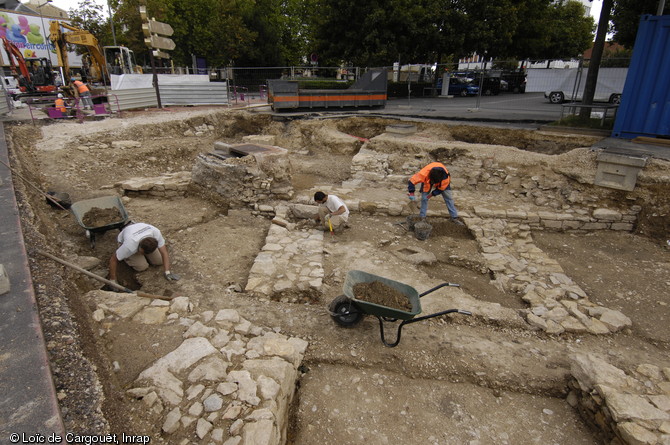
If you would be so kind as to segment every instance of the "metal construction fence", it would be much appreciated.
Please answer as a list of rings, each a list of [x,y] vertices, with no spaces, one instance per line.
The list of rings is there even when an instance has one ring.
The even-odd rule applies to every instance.
[[[327,67],[317,66],[197,68],[181,67],[159,68],[159,73],[165,74],[196,75],[204,82],[195,82],[204,88],[202,97],[193,90],[192,82],[178,82],[168,89],[165,81],[159,81],[163,105],[225,104],[230,105],[268,103],[268,81],[279,79],[299,81],[301,89],[346,89],[371,70],[385,70],[387,78],[387,110],[412,104],[440,116],[462,116],[473,111],[486,110],[489,117],[503,119],[514,116],[520,119],[551,121],[560,119],[566,112],[577,108],[564,108],[570,103],[581,98],[589,64],[588,60],[561,61],[465,62],[438,65],[418,64],[377,67]],[[616,108],[620,100],[627,71],[627,60],[607,60],[601,64],[596,101],[605,102]],[[138,91],[125,93],[115,88],[112,93],[123,97],[118,100],[122,109],[153,106],[154,96],[149,88],[139,96]],[[593,109],[597,116],[602,110]],[[176,100],[170,100],[172,93]]]
[[[460,99],[462,107],[473,108],[473,103],[465,98],[477,98],[476,108],[508,109],[510,105],[530,109],[544,110],[548,104],[560,114],[559,103],[580,100],[584,88],[589,60],[515,61],[462,61],[458,63],[434,65],[422,64],[398,65],[383,67],[326,67],[316,66],[199,68],[195,70],[189,67],[164,68],[162,72],[207,75],[212,82],[224,81],[229,85],[231,102],[254,100],[267,100],[267,80],[280,79],[302,81],[307,89],[311,83],[314,88],[345,88],[371,69],[386,69],[388,77],[388,100],[401,99],[410,101],[422,98],[456,98],[455,103]],[[595,100],[618,104],[629,59],[610,59],[601,62],[599,80],[606,82],[607,92],[601,97]],[[546,92],[558,93],[550,97],[544,97]],[[617,71],[610,80],[609,73]]]

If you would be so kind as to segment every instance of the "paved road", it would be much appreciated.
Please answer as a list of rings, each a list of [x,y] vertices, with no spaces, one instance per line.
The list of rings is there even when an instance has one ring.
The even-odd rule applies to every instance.
[[[411,115],[434,118],[466,120],[478,120],[508,122],[548,123],[560,119],[561,106],[549,103],[544,97],[543,93],[532,93],[518,94],[502,93],[496,96],[468,97],[444,97],[403,99],[397,98],[389,99],[383,112],[384,114]]]

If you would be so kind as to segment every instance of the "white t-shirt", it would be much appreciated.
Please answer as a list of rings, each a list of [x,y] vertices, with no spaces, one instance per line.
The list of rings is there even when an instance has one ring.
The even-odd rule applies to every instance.
[[[347,219],[350,213],[348,208],[344,202],[338,197],[334,195],[328,195],[326,202],[324,204],[328,209],[331,213],[337,211],[343,205],[345,209],[345,211],[341,216]]]
[[[121,261],[126,259],[138,252],[140,241],[145,238],[152,237],[158,241],[158,248],[165,246],[165,241],[160,231],[155,227],[151,225],[143,223],[136,223],[128,226],[121,231],[118,236],[117,239],[120,246],[116,252],[117,259]]]

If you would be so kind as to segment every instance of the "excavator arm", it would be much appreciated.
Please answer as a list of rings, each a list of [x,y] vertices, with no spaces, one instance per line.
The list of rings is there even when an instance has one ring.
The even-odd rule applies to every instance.
[[[9,58],[12,74],[19,79],[19,84],[22,76],[26,84],[31,86],[32,82],[30,73],[26,66],[24,58],[19,49],[10,41],[6,38],[2,37],[3,46]],[[16,71],[18,66],[20,73]]]
[[[50,38],[56,49],[59,64],[63,69],[65,80],[69,82],[71,76],[66,44],[80,45],[86,47],[91,55],[92,61],[92,67],[97,73],[92,73],[95,80],[105,81],[108,77],[104,56],[100,49],[97,38],[88,31],[82,30],[65,23],[56,21],[52,21],[50,25]]]

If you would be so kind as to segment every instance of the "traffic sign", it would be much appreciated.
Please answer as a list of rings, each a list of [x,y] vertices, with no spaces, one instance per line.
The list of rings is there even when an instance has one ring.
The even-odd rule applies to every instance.
[[[168,38],[156,35],[152,35],[144,39],[147,46],[155,49],[164,50],[172,50],[176,47],[175,42]]]
[[[157,21],[152,19],[148,21],[148,26],[151,33],[160,34],[158,35],[168,36],[168,37],[173,35],[173,28],[169,24]]]
[[[154,57],[158,58],[169,59],[170,59],[170,55],[168,53],[158,50],[153,50],[152,52]]]
[[[176,45],[169,37],[174,33],[173,29],[169,24],[156,21],[156,20],[148,18],[145,6],[139,6],[139,12],[144,23],[142,25],[142,30],[145,37],[144,41],[149,48],[160,50],[173,50]]]

